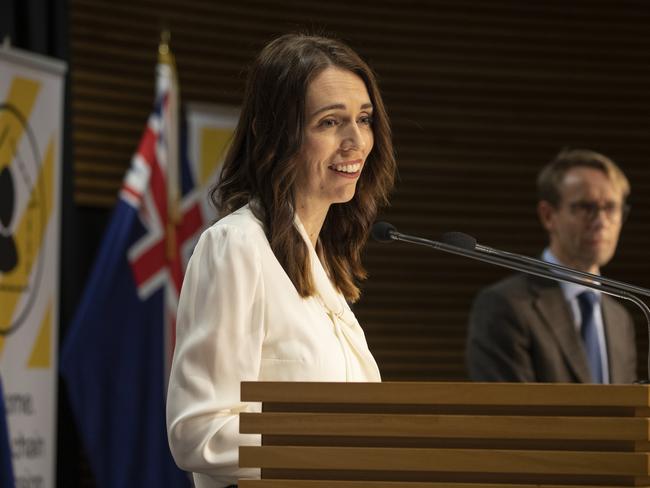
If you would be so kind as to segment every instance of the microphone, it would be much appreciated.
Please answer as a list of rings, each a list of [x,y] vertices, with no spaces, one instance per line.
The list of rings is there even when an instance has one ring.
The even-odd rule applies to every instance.
[[[650,336],[650,308],[639,298],[633,292],[650,297],[650,290],[601,276],[576,270],[575,269],[529,257],[480,245],[475,238],[460,232],[449,232],[443,235],[443,242],[435,241],[398,232],[393,225],[386,222],[376,222],[373,226],[371,234],[374,239],[380,242],[400,241],[422,245],[441,251],[463,256],[529,274],[554,280],[575,283],[601,292],[613,296],[633,302],[641,309],[645,316]],[[650,346],[649,344],[648,365],[648,375],[650,379]]]
[[[396,228],[392,224],[382,221],[378,221],[373,224],[371,231],[371,235],[373,239],[379,242],[391,242],[393,239],[392,234],[397,232]]]

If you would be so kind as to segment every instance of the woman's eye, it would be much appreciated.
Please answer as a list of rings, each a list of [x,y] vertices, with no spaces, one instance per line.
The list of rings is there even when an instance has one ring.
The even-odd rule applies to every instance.
[[[372,125],[373,120],[372,116],[368,115],[369,116],[364,116],[359,119],[359,123],[361,124],[368,125]]]
[[[337,125],[337,121],[334,119],[323,119],[319,124],[320,127],[328,128],[329,127],[333,127]]]

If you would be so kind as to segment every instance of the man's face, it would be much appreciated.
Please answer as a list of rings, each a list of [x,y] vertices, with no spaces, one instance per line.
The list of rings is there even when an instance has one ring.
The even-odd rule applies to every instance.
[[[556,208],[546,201],[540,202],[538,209],[541,221],[549,234],[551,250],[562,264],[587,272],[595,273],[612,258],[616,248],[623,220],[623,197],[622,190],[614,185],[603,171],[587,167],[574,167],[567,172],[560,187],[560,202]]]

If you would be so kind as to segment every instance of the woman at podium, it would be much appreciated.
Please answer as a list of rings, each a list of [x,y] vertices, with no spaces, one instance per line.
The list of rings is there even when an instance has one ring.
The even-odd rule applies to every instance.
[[[178,466],[193,473],[197,488],[233,486],[240,477],[258,477],[260,473],[238,469],[238,446],[260,443],[258,436],[239,434],[239,412],[257,410],[259,405],[240,402],[240,381],[380,381],[380,375],[361,328],[348,304],[360,298],[359,282],[367,276],[359,258],[379,206],[386,204],[394,180],[395,162],[388,119],[373,72],[352,49],[335,39],[292,33],[273,40],[259,54],[250,71],[238,125],[212,198],[222,218],[202,234],[188,266],[178,308],[176,345],[168,388],[167,423],[170,447]]]

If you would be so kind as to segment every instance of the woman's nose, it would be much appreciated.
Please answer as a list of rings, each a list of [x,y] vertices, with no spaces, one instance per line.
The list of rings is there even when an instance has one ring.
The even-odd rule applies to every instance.
[[[344,138],[342,142],[341,147],[344,151],[361,150],[365,149],[367,143],[366,136],[362,131],[358,124],[356,122],[348,125]]]

